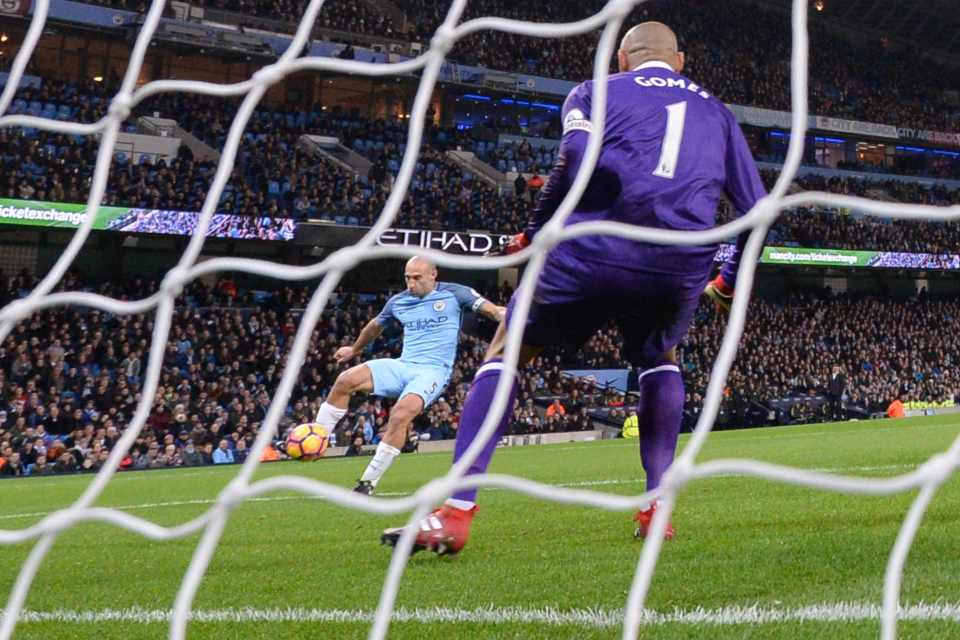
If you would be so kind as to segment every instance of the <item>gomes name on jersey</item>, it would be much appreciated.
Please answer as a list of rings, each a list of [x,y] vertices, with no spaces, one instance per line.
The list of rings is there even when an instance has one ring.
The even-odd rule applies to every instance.
[[[645,87],[663,87],[670,88],[674,87],[687,90],[698,95],[704,99],[710,98],[710,94],[700,88],[697,84],[682,77],[654,77],[636,76],[633,81],[639,85]]]

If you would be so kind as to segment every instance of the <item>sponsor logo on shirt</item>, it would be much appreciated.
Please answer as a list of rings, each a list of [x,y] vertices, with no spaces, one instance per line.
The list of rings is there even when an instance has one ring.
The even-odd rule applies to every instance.
[[[409,321],[404,323],[404,331],[417,331],[433,329],[441,325],[449,319],[448,316],[443,315],[433,319],[420,319]]]

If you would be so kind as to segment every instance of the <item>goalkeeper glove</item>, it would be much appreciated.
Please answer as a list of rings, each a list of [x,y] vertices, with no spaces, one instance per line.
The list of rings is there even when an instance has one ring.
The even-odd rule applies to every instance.
[[[524,231],[511,237],[507,244],[505,246],[503,251],[507,255],[511,255],[520,251],[529,246],[531,242],[525,231]]]
[[[487,252],[485,256],[496,256],[511,255],[520,251],[529,246],[531,242],[525,231],[514,235],[509,238],[508,242]]]
[[[719,275],[705,286],[704,294],[714,302],[717,309],[721,314],[725,315],[729,314],[733,301],[734,289],[728,286],[721,275]]]

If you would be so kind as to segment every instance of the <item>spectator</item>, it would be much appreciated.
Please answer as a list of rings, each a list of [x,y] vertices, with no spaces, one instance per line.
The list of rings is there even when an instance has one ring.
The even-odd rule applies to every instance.
[[[886,414],[888,418],[901,418],[905,417],[905,409],[902,401],[898,396],[892,400],[887,409]]]
[[[19,452],[11,452],[5,463],[0,470],[0,474],[12,477],[19,477],[29,475],[29,472],[21,460]]]
[[[233,452],[229,447],[226,439],[221,439],[219,443],[218,448],[214,451],[212,456],[213,464],[231,464],[235,462]]]
[[[195,447],[193,440],[188,440],[181,454],[183,466],[200,466],[204,464],[203,456],[201,454]]]
[[[46,456],[41,454],[37,456],[36,462],[28,468],[29,475],[34,476],[45,476],[53,474],[53,469],[48,465]]]
[[[631,410],[627,418],[624,420],[621,434],[623,438],[639,438],[639,423],[637,413],[636,411]]]
[[[527,182],[523,175],[518,173],[517,177],[514,181],[514,193],[515,197],[519,200],[523,200],[527,190]]]
[[[261,462],[271,462],[280,460],[280,455],[276,448],[268,445],[261,456]]]
[[[556,415],[561,417],[566,416],[566,409],[558,397],[551,402],[546,411],[546,415],[548,418]]]
[[[353,440],[351,444],[347,449],[344,455],[347,456],[357,456],[364,455],[363,444],[364,446],[364,441],[363,437],[358,435]]]

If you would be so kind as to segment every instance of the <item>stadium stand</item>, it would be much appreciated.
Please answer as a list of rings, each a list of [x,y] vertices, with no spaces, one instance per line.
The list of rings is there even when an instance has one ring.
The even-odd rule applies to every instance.
[[[232,178],[221,201],[219,211],[251,216],[310,218],[341,224],[371,225],[389,195],[388,175],[396,175],[405,145],[405,120],[372,120],[335,108],[326,110],[322,107],[306,112],[259,110],[247,131]],[[527,140],[499,145],[485,132],[433,126],[396,226],[430,229],[482,229],[510,234],[527,219],[533,192],[517,197],[511,192],[502,194],[444,156],[446,150],[464,147],[502,171],[545,172],[553,162],[554,152],[545,146],[536,147]],[[0,196],[33,200],[84,202],[95,161],[97,142],[92,139],[30,130],[0,129],[1,167]],[[836,217],[817,210],[794,211],[781,218],[771,232],[770,241],[813,247],[952,253],[960,243],[960,224],[890,223],[853,216]],[[200,210],[216,165],[194,159],[183,146],[176,160],[134,163],[124,156],[116,158],[104,204],[178,210]],[[110,90],[97,83],[77,84],[46,80],[40,89],[21,89],[11,111],[47,113],[92,122],[103,114]],[[934,184],[891,180],[878,175],[875,180],[809,175],[797,181],[800,187],[863,195],[870,189],[902,203],[947,204],[960,202],[960,190]],[[223,144],[234,106],[224,109],[211,100],[178,94],[149,101],[137,113],[178,114],[185,128],[216,149]],[[348,147],[374,161],[370,176],[360,176],[298,147],[297,139],[305,133],[336,136]],[[951,176],[960,171],[960,161],[944,164],[943,173]],[[776,174],[767,170],[764,178],[771,184]],[[721,210],[720,220],[728,220],[729,208]],[[772,159],[758,152],[759,159]]]
[[[936,90],[947,70],[933,58],[918,66],[880,36],[860,43],[813,20],[811,27],[811,112],[830,116],[938,130],[955,130],[960,116],[959,109]],[[730,3],[721,16],[712,11],[707,0],[679,4],[655,0],[638,7],[624,24],[650,18],[684,26],[681,37],[688,56],[688,74],[727,102],[784,110],[789,108],[789,23],[787,14],[762,4],[741,1]],[[499,70],[521,72],[579,82],[591,76],[597,37],[595,33],[551,42],[487,30],[459,41],[450,56],[453,61]],[[384,15],[375,15],[362,1],[334,1],[324,4],[318,26],[350,32],[426,42],[442,20],[450,3],[439,0],[400,0],[396,3],[406,14],[408,33],[393,27]],[[561,3],[539,0],[520,3],[489,0],[469,4],[464,19],[486,15],[541,22],[560,22],[581,19],[597,12],[603,2]],[[294,26],[306,3],[286,0],[217,0],[206,6],[246,15],[285,19]],[[98,3],[143,12],[149,4],[138,0],[112,0]]]
[[[929,403],[960,403],[960,377],[951,365],[960,357],[960,338],[948,335],[934,346],[928,336],[960,316],[957,300],[932,300],[925,294],[902,300],[847,296],[820,291],[753,301],[744,341],[730,379],[718,426],[756,426],[863,416],[884,411],[892,399]],[[213,451],[223,441],[241,463],[275,390],[297,321],[310,293],[307,288],[285,288],[267,292],[242,289],[226,277],[210,288],[195,281],[182,295],[165,353],[161,383],[146,430],[131,452],[125,470],[213,463]],[[37,314],[19,324],[0,348],[0,384],[11,391],[0,408],[0,475],[41,474],[96,471],[131,417],[145,368],[152,316],[115,317],[105,313],[60,309]],[[565,369],[623,368],[616,328],[605,328],[579,349],[552,349],[532,362],[521,377],[522,387],[509,429],[511,435],[593,429],[595,421],[618,427],[624,418],[625,395],[564,374]],[[281,428],[309,421],[337,375],[331,354],[379,310],[389,295],[340,291],[318,327]],[[474,334],[463,337],[455,370],[446,394],[415,422],[421,440],[452,439],[469,382],[482,359],[485,344]],[[691,428],[701,404],[708,372],[723,334],[724,322],[704,303],[681,349],[688,392],[684,426]],[[356,403],[334,434],[334,443],[377,443],[389,404],[366,398]],[[79,273],[70,273],[62,289],[92,289],[105,295],[140,298],[156,290],[157,283],[143,278],[91,287]],[[830,369],[835,365],[846,371],[847,387],[839,417],[829,399]],[[2,277],[2,302],[18,297],[34,284],[27,275]],[[373,348],[383,357],[399,356],[400,336],[386,334]],[[511,290],[507,287],[488,292],[492,300],[505,301]]]

